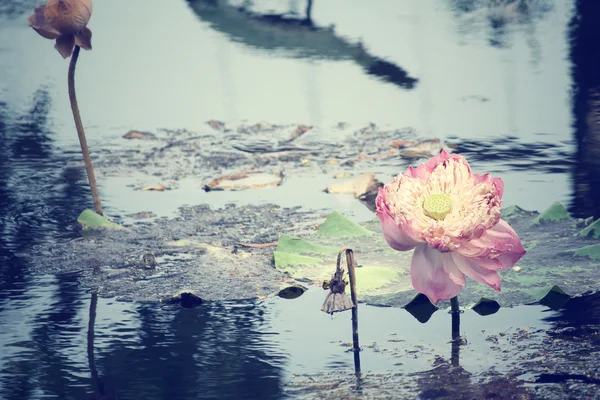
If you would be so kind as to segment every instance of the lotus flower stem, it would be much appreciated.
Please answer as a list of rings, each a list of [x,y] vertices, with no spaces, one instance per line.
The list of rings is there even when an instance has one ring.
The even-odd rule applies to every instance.
[[[451,298],[451,311],[450,311],[452,320],[451,324],[451,364],[455,366],[459,366],[459,361],[460,345],[462,344],[462,340],[460,336],[460,312],[459,307],[458,296],[454,296],[456,297]]]
[[[81,119],[77,101],[74,82],[76,65],[80,51],[80,47],[76,45],[70,61],[68,72],[68,89],[70,102],[82,152],[88,178],[91,189],[94,206],[97,214],[103,215],[103,211],[95,178],[92,162],[88,148],[83,126]]]
[[[454,296],[450,301],[451,301],[451,313],[460,313],[459,306],[458,296]]]
[[[358,328],[358,304],[356,286],[356,280],[354,259],[353,250],[348,248],[345,250],[346,254],[346,260],[348,272],[350,287],[351,299],[353,304],[352,313],[352,328],[353,346],[355,370],[356,375],[361,373],[360,358],[359,354],[360,350]]]

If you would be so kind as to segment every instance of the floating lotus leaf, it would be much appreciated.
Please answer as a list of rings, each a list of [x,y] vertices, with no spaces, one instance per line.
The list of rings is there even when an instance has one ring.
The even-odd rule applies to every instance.
[[[299,285],[295,285],[293,286],[289,286],[282,289],[277,293],[278,296],[285,299],[295,299],[301,296],[308,289],[304,287]]]
[[[407,311],[421,323],[426,323],[431,317],[439,308],[431,303],[428,298],[424,295],[419,293],[404,307]]]
[[[481,298],[471,309],[481,316],[485,316],[494,314],[500,309],[500,305],[497,301],[486,298]]]
[[[85,235],[97,233],[107,229],[126,229],[121,226],[108,220],[107,218],[98,214],[92,210],[86,209],[82,211],[77,220],[82,228],[82,233]]]
[[[597,245],[591,245],[580,248],[573,251],[573,254],[577,256],[586,257],[595,260],[600,260],[600,244],[595,244]]]
[[[592,236],[580,235],[581,223],[577,226],[561,204],[556,203],[542,213],[527,211],[515,206],[504,209],[502,216],[509,221],[518,234],[528,252],[519,262],[516,268],[500,272],[502,279],[502,291],[498,293],[487,286],[469,280],[459,295],[461,305],[472,305],[484,298],[504,306],[509,306],[539,302],[555,285],[561,290],[572,295],[598,290],[600,285],[600,241]],[[416,295],[411,282],[410,271],[412,251],[398,252],[390,248],[383,237],[378,219],[359,225],[338,212],[333,212],[316,233],[298,238],[282,235],[274,255],[276,269],[296,279],[313,281],[320,284],[331,276],[335,268],[336,255],[339,249],[345,246],[353,249],[359,266],[356,270],[358,299],[367,303],[405,307]],[[450,302],[440,302],[440,306],[447,307]]]
[[[317,234],[321,236],[330,237],[339,237],[343,238],[371,236],[375,233],[369,230],[357,223],[347,218],[340,212],[335,211],[329,215],[329,216],[318,231]]]
[[[571,218],[564,206],[558,202],[554,202],[550,207],[535,218],[533,222],[536,224],[540,224],[552,222],[559,222],[564,220],[568,220]]]
[[[600,238],[600,219],[598,219],[592,223],[588,226],[579,232],[579,236],[582,237],[592,237],[597,239]]]
[[[541,290],[538,296],[540,298],[539,302],[544,305],[548,306],[554,310],[558,310],[572,297],[564,291],[558,286],[554,285],[553,287],[548,290]]]

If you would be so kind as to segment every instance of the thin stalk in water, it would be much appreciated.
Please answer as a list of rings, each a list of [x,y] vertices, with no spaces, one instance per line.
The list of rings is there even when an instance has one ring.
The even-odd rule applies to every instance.
[[[460,336],[460,312],[458,298],[457,296],[451,298],[451,319],[452,323],[451,328],[451,364],[458,367],[459,363],[460,345],[462,344],[462,340]]]
[[[351,310],[352,314],[352,326],[353,348],[354,356],[355,372],[357,375],[361,373],[360,358],[359,352],[360,352],[358,329],[358,305],[356,285],[356,280],[353,251],[350,249],[346,249],[346,259],[350,288],[351,299],[354,306]]]
[[[96,213],[103,216],[103,211],[97,186],[92,162],[88,148],[83,126],[81,119],[75,91],[75,81],[74,83],[76,65],[80,51],[80,47],[76,45],[70,61],[68,72],[68,90],[70,102],[82,152],[86,170],[92,194],[93,201]]]

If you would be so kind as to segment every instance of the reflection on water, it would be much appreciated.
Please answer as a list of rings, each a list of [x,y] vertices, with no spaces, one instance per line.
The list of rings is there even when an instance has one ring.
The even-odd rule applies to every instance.
[[[34,94],[30,110],[22,115],[15,113],[9,105],[0,106],[0,211],[2,217],[2,241],[4,250],[20,251],[29,247],[32,240],[39,240],[47,237],[51,240],[55,240],[57,234],[63,234],[72,221],[77,209],[88,204],[83,199],[88,191],[78,168],[78,154],[64,154],[53,148],[53,134],[48,117],[51,104],[47,90],[41,89]]]
[[[343,36],[336,34],[333,27],[323,28],[314,25],[310,16],[312,1],[307,4],[307,15],[303,18],[297,18],[289,14],[255,14],[242,7],[237,7],[225,0],[188,0],[191,8],[202,20],[208,22],[212,28],[226,34],[231,40],[268,52],[276,51],[280,55],[290,55],[291,57],[338,61],[343,60],[352,60],[362,67],[367,74],[372,75],[405,89],[412,89],[417,81],[398,65],[384,60],[371,54],[361,42],[353,43]]]
[[[491,46],[502,48],[511,47],[511,32],[514,31],[515,26],[522,27],[527,37],[527,44],[532,54],[535,63],[540,62],[540,44],[536,32],[535,22],[547,16],[553,9],[553,2],[545,0],[449,0],[458,16],[469,15],[473,16],[479,14],[484,16],[488,24],[488,41]],[[464,32],[473,32],[478,30],[475,24],[476,18],[467,18],[463,27]]]
[[[572,212],[584,217],[590,215],[600,217],[600,68],[600,54],[596,51],[589,51],[593,46],[597,46],[600,41],[600,30],[598,26],[600,15],[600,3],[583,0],[576,0],[576,12],[570,28],[573,87],[572,107],[574,120],[575,139],[577,143],[576,164],[572,172],[573,180],[573,191]]]
[[[4,16],[10,18],[16,18],[20,17],[25,13],[31,12],[31,10],[37,6],[39,2],[35,0],[25,0],[17,1],[5,0],[0,2],[0,16]]]
[[[313,394],[309,398],[346,398],[324,396],[345,384],[353,369],[349,312],[332,318],[320,311],[325,292],[313,288],[296,300],[286,300],[275,297],[262,301],[209,302],[194,310],[170,306],[124,303],[96,297],[78,286],[78,276],[74,275],[33,278],[28,295],[10,290],[0,302],[0,345],[3,355],[0,361],[0,397],[7,400],[50,399],[272,399],[295,398],[293,386]],[[593,330],[599,326],[598,312],[598,295],[571,300],[561,312],[547,311],[541,321],[543,307],[522,306],[499,310],[500,318],[479,316],[469,309],[462,314],[460,332],[468,340],[458,348],[451,340],[450,315],[440,311],[423,325],[404,310],[361,306],[362,361],[367,380],[358,379],[352,387],[353,395],[395,392],[390,398],[404,398],[400,393],[418,394],[423,399],[516,398],[509,393],[527,394],[526,383],[534,379],[548,379],[552,371],[542,365],[529,367],[527,363],[540,363],[533,356],[544,350],[553,356],[552,368],[588,371],[594,364]],[[593,392],[596,378],[592,372],[581,391]],[[311,383],[296,383],[294,377],[309,373]],[[394,378],[374,379],[377,374],[395,373]],[[531,370],[534,377],[515,377]],[[324,374],[334,371],[333,381]],[[555,374],[554,380],[559,383],[561,374]]]
[[[118,394],[124,398],[144,398],[169,399],[198,397],[207,399],[242,398],[251,393],[250,398],[276,399],[280,389],[280,368],[283,356],[276,354],[263,323],[264,306],[248,302],[214,304],[194,310],[163,310],[152,304],[131,307],[131,318],[139,328],[132,331],[125,321],[118,321],[119,329],[96,324],[96,333],[101,340],[96,357],[96,367],[105,372],[104,382],[118,388]],[[107,323],[106,308],[103,314]]]
[[[48,118],[51,102],[47,90],[42,88],[34,93],[29,111],[23,114],[16,113],[11,104],[0,102],[0,291],[5,294],[8,289],[20,288],[24,289],[28,273],[25,267],[25,257],[33,245],[42,241],[54,241],[62,237],[73,236],[69,229],[80,210],[87,206],[89,197],[82,165],[78,164],[80,155],[59,153],[53,147],[52,133]]]
[[[10,307],[28,318],[22,326],[11,326],[10,313],[0,313],[0,345],[4,350],[0,365],[0,398],[8,400],[18,400],[39,398],[84,399],[91,392],[98,399],[120,398],[125,399],[186,399],[190,398],[217,399],[280,399],[280,367],[285,358],[271,343],[272,336],[264,322],[265,306],[251,301],[216,303],[192,310],[159,307],[155,304],[121,304],[91,296],[78,286],[76,275],[34,281],[38,298],[17,298],[14,292],[8,292],[9,297],[15,296]],[[7,299],[0,302],[5,307]]]
[[[524,143],[516,137],[508,136],[506,137],[475,140],[456,140],[456,151],[466,157],[471,162],[490,162],[501,166],[500,170],[508,169],[515,171],[534,171],[547,174],[558,173],[566,173],[570,171],[574,164],[571,153],[566,148],[565,144],[544,142]]]

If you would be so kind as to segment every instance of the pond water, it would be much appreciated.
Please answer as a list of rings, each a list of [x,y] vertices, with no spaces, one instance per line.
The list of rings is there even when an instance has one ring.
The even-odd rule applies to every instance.
[[[210,118],[232,123],[301,123],[321,127],[324,138],[336,136],[334,129],[341,121],[357,128],[373,123],[386,129],[410,128],[422,139],[438,137],[466,155],[476,171],[489,171],[505,180],[505,203],[539,211],[560,200],[575,217],[600,216],[600,54],[596,51],[600,36],[600,5],[587,0],[487,0],[323,1],[248,1],[198,0],[162,2],[105,0],[96,3],[91,23],[94,50],[82,52],[77,71],[77,91],[91,151],[118,146],[118,138],[131,129],[154,131],[161,128],[200,130]],[[486,318],[466,309],[460,331],[469,339],[457,355],[450,343],[450,316],[439,310],[423,325],[404,310],[361,306],[362,381],[353,376],[349,315],[331,317],[319,311],[324,293],[312,289],[295,301],[277,298],[209,303],[195,309],[93,298],[78,282],[78,275],[38,276],[27,262],[35,244],[75,239],[74,220],[91,203],[66,93],[66,61],[27,25],[26,18],[39,1],[3,0],[0,9],[0,399],[190,399],[371,398],[600,398],[600,300],[596,293],[570,300],[562,311],[552,311],[540,305],[504,309]],[[125,191],[129,181],[116,175],[98,179],[106,211],[115,220],[143,210],[171,216],[181,204],[272,203],[330,211],[338,208],[362,221],[374,215],[354,199],[334,200],[322,193],[321,177],[301,177],[283,187],[250,193],[205,194],[200,185],[186,185],[162,197]],[[397,171],[383,164],[376,172],[387,180]]]

